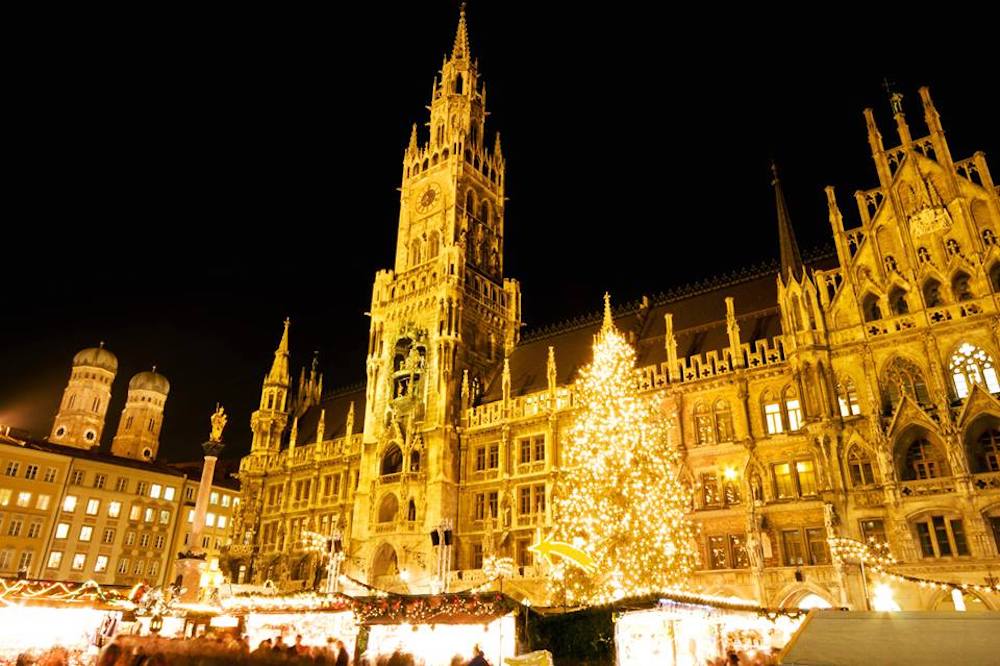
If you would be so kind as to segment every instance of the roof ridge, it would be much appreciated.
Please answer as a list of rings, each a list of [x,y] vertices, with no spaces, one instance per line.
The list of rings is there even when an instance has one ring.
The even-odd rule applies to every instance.
[[[325,400],[366,389],[367,381],[365,380],[354,382],[354,383],[333,388],[322,395],[319,402],[321,403]]]
[[[650,307],[660,306],[675,301],[695,296],[767,276],[772,273],[776,276],[780,270],[780,263],[778,259],[772,258],[742,267],[713,277],[705,278],[660,292],[648,298]],[[544,324],[523,334],[519,343],[534,342],[600,322],[603,317],[603,309],[560,321]],[[834,255],[834,249],[828,242],[813,247],[802,253],[803,263],[811,263]],[[644,298],[640,297],[612,309],[613,316],[617,318],[635,314],[641,309]]]

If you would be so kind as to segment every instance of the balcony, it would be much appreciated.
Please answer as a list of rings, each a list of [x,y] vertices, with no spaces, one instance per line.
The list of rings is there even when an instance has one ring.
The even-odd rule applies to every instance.
[[[919,497],[940,494],[946,494],[955,492],[955,483],[953,477],[942,477],[940,478],[906,481],[901,484],[901,494],[905,497]]]
[[[989,472],[974,475],[973,485],[976,489],[981,491],[1000,490],[1000,472]]]

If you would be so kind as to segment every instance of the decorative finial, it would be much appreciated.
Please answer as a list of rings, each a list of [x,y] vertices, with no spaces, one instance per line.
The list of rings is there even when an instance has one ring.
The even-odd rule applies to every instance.
[[[902,105],[903,95],[893,89],[894,83],[884,77],[882,85],[889,98],[893,114],[893,115],[902,114],[903,112]]]
[[[222,433],[227,421],[227,417],[221,404],[217,403],[216,409],[210,418],[211,424],[211,432],[209,440],[212,442],[222,442]]]
[[[452,59],[464,59],[469,57],[469,44],[466,21],[465,4],[463,1],[460,11],[460,16],[452,53]]]
[[[102,349],[104,348],[105,343],[103,340],[99,342],[99,348]]]
[[[610,294],[605,291],[604,298],[604,314],[602,330],[606,331],[612,329],[614,326],[612,315]]]
[[[154,363],[152,366],[152,373],[155,374],[156,374],[157,367]]]

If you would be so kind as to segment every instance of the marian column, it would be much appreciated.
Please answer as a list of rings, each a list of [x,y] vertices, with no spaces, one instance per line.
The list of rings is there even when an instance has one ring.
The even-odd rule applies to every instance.
[[[222,440],[222,432],[226,424],[227,418],[222,407],[218,406],[211,418],[212,429],[209,439],[202,445],[205,456],[197,498],[191,534],[186,551],[179,554],[178,569],[182,577],[182,585],[184,592],[180,599],[185,602],[199,601],[200,594],[201,575],[205,565],[206,552],[202,546],[202,539],[216,463],[219,455],[224,447]]]

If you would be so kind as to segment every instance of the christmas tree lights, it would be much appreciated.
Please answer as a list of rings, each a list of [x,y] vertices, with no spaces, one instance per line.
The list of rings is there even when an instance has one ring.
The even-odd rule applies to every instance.
[[[580,409],[564,443],[567,467],[554,499],[556,527],[552,538],[575,546],[590,554],[597,566],[592,574],[562,562],[555,566],[551,575],[553,602],[571,605],[606,603],[620,598],[652,594],[681,585],[698,563],[693,527],[686,516],[691,500],[690,490],[678,479],[679,456],[668,435],[667,423],[654,397],[640,395],[635,352],[611,320],[610,298],[606,294],[604,324],[595,338],[593,363],[581,369],[575,387],[575,401]]]

